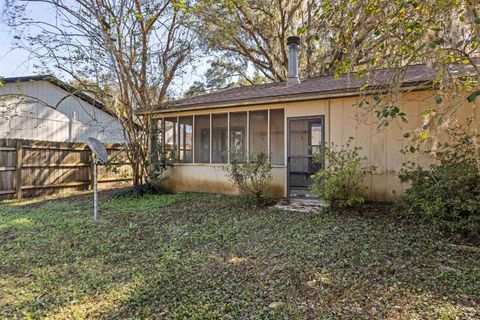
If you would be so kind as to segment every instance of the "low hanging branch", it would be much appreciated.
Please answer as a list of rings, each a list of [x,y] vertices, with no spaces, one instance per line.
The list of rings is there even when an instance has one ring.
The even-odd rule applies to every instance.
[[[38,63],[41,72],[60,74],[74,80],[74,85],[80,92],[86,92],[117,115],[124,129],[128,145],[128,157],[132,164],[135,184],[142,184],[148,178],[147,169],[149,158],[149,120],[136,117],[134,112],[138,109],[148,109],[165,101],[175,80],[192,59],[196,46],[189,17],[188,2],[171,0],[156,1],[122,0],[112,2],[96,0],[18,0],[9,2],[6,14],[9,24],[17,31],[16,46],[30,52],[31,59]],[[25,7],[40,3],[54,9],[55,15],[55,24],[50,21],[29,18]]]

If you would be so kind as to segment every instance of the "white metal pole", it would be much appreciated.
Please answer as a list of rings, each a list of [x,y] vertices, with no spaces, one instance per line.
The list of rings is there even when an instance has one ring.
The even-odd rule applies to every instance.
[[[192,122],[192,163],[196,163],[195,156],[195,141],[196,137],[195,130],[195,121],[196,117],[197,116],[193,115]]]
[[[271,165],[271,159],[272,155],[271,148],[271,109],[268,109],[267,114],[267,153],[268,161]]]
[[[96,155],[93,155],[93,180],[94,186],[93,184],[94,200],[94,220],[97,221],[99,217],[98,214],[98,203],[97,184],[97,159]]]
[[[247,114],[246,133],[246,150],[245,161],[249,161],[250,153],[250,112],[251,111],[247,110]]]
[[[230,112],[228,112],[227,115],[227,163],[230,163],[230,129]]]
[[[212,114],[210,114],[210,118],[209,119],[210,123],[209,134],[209,152],[210,150],[209,157],[209,162],[211,165],[212,161]]]

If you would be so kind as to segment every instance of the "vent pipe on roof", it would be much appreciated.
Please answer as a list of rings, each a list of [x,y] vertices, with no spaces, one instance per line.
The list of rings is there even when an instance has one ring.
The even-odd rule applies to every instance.
[[[288,52],[288,75],[287,84],[291,85],[292,84],[300,84],[300,81],[298,73],[298,49],[300,42],[300,37],[296,36],[290,36],[287,38]]]

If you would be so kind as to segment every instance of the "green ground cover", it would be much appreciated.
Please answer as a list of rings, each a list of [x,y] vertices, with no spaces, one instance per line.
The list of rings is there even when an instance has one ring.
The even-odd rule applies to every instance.
[[[82,319],[86,318],[259,319],[472,319],[480,318],[480,254],[474,251],[454,249],[448,239],[428,226],[420,226],[398,220],[373,208],[362,214],[295,213],[273,209],[256,209],[249,207],[238,197],[192,194],[179,194],[120,199],[107,196],[102,196],[101,223],[93,223],[91,216],[90,196],[84,195],[54,199],[44,199],[0,204],[0,318],[53,318]]]

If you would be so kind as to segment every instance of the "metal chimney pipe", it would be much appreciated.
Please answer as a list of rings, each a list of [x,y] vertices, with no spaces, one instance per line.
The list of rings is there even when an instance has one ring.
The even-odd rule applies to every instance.
[[[290,36],[287,38],[288,52],[288,67],[287,84],[300,84],[300,81],[298,73],[298,49],[300,42],[300,37],[296,36]]]

